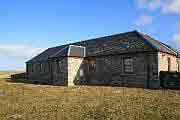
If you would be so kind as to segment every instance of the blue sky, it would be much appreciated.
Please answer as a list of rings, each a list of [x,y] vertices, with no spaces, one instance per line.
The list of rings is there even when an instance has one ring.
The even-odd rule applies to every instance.
[[[146,33],[154,37],[179,49],[180,47],[180,0],[110,0],[85,0],[41,0],[4,0],[6,1],[1,1],[0,8],[0,70],[25,70],[25,62],[45,49],[49,47],[60,45],[71,42],[103,36],[108,35],[135,30]]]

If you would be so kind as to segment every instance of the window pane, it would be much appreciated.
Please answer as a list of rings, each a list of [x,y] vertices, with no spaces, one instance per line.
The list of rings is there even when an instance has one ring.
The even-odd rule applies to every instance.
[[[124,61],[124,72],[133,72],[133,59],[131,58],[125,58]]]
[[[42,63],[38,64],[40,65],[39,71],[42,72],[43,68],[43,64]]]

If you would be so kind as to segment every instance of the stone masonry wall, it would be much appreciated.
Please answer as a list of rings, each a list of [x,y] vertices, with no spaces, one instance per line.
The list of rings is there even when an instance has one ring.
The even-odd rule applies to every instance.
[[[67,59],[68,61],[67,57],[63,57],[65,58],[59,58],[55,59],[52,61],[51,62],[51,71],[52,75],[51,80],[52,78],[52,83],[55,85],[66,85],[69,83],[67,82],[68,76],[68,70],[67,72],[68,68],[68,63]]]
[[[76,83],[73,82],[77,81],[75,80],[79,78],[76,76],[79,76],[79,74],[83,74],[84,73],[79,73],[81,70],[81,65],[83,61],[84,58],[72,57],[68,57],[68,86],[72,86]]]
[[[50,82],[51,74],[50,70],[50,66],[49,61],[45,61],[47,62],[43,62],[39,63],[41,62],[32,63],[28,63],[26,69],[27,67],[27,73],[28,79],[27,77],[28,81],[28,82],[43,83],[49,84]],[[40,70],[40,65],[41,63],[43,67],[42,68],[44,69]]]
[[[180,58],[177,58],[178,66],[178,72],[180,72]]]
[[[67,75],[68,77],[67,72],[68,74],[67,69],[67,59],[65,56],[64,58],[52,59],[54,60],[43,62],[39,62],[27,64],[27,68],[28,80],[29,82],[42,83],[46,84],[61,85],[67,85]],[[42,70],[40,70],[40,64],[42,64]]]
[[[78,84],[105,85],[112,85],[125,86],[144,87],[158,88],[160,83],[159,84],[158,71],[158,60],[157,53],[138,53],[136,54],[127,54],[121,55],[105,56],[90,58],[85,58],[85,59],[78,70],[83,70],[83,76],[79,77],[78,73],[75,80]],[[126,57],[132,57],[133,59],[133,69],[134,69],[133,73],[124,73],[123,66],[123,58],[125,58]],[[95,62],[95,71],[91,71],[89,70],[89,66],[91,66],[91,61],[94,60]],[[67,75],[71,76],[71,73]],[[79,63],[81,62],[80,60]]]
[[[168,71],[168,58],[170,58],[170,71],[178,71],[178,64],[177,57],[173,55],[168,54],[160,52],[158,53],[159,63],[159,72],[162,71]]]
[[[80,85],[84,84],[85,85],[109,85],[126,86],[152,88],[158,88],[159,86],[158,67],[158,53],[151,53],[147,52],[149,53],[137,53],[131,54],[111,55],[107,56],[89,57],[86,58],[68,57],[56,59],[49,61],[47,65],[44,65],[44,66],[46,70],[41,72],[38,72],[39,67],[39,63],[34,64],[36,71],[32,72],[30,71],[32,67],[28,66],[28,70],[27,70],[30,77],[29,80],[33,81],[32,80],[40,82],[44,82],[49,84],[60,85],[65,85],[72,86],[75,84]],[[127,57],[129,57],[133,58],[133,73],[124,73],[123,64],[123,59]],[[59,60],[62,64],[59,70],[58,69],[57,64]],[[95,66],[94,70],[89,69],[92,64],[92,60]],[[51,66],[46,66],[49,65]]]

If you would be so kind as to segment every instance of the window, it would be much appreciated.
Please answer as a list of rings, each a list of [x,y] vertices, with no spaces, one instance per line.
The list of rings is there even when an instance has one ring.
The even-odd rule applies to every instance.
[[[56,64],[56,70],[58,74],[60,71],[60,61],[57,61]]]
[[[89,72],[95,72],[96,71],[96,67],[95,60],[90,60],[89,63]]]
[[[83,77],[84,76],[84,72],[83,69],[80,69],[79,73],[80,77]]]
[[[39,71],[42,72],[43,68],[43,64],[41,63],[40,62],[40,67]]]
[[[47,63],[44,63],[43,66],[43,70],[45,73],[47,68],[48,70],[47,66]]]
[[[63,67],[63,61],[58,61],[57,64],[57,72],[59,73],[60,72],[62,67]]]
[[[36,68],[36,64],[33,63],[29,64],[29,65],[31,72],[35,72]]]
[[[31,72],[34,72],[34,64],[30,63],[32,64],[28,64],[28,66]]]
[[[46,68],[47,72],[48,72],[52,71],[49,69],[51,69],[51,65],[49,61],[47,64],[47,70]]]
[[[121,45],[122,48],[130,48],[130,46],[129,42],[123,42]]]
[[[132,73],[133,71],[133,59],[131,58],[124,58],[123,62],[124,64],[124,72],[127,73]]]
[[[112,64],[112,56],[108,56],[104,58],[105,64],[111,66]]]

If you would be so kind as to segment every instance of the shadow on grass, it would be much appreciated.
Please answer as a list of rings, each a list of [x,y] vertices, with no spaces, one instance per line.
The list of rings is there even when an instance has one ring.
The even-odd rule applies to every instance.
[[[10,78],[6,78],[4,79],[8,82],[15,83],[31,83],[29,82],[25,79],[16,79]]]
[[[20,83],[27,84],[40,85],[52,85],[50,84],[45,83],[35,82],[37,81],[31,82],[26,79],[17,79],[9,78],[4,79],[8,82],[13,83]]]
[[[146,88],[134,86],[125,86],[121,85],[123,86],[119,85],[114,85],[104,84],[100,85],[92,84],[80,84],[76,85],[73,87],[77,86],[76,87],[84,86],[91,87],[89,86],[94,87],[108,87],[119,88],[117,87],[121,88],[119,87],[134,88],[139,88],[153,90],[170,90],[168,89],[173,90],[180,90],[179,88],[161,88],[163,87],[156,89],[158,88],[154,89],[150,88]],[[6,81],[12,83],[21,83],[26,84],[41,85],[45,85],[58,86],[69,87],[66,85],[55,85],[51,83],[41,83],[36,81],[32,82],[30,82],[26,79],[19,79],[5,78]]]
[[[43,83],[38,81],[34,81],[28,80],[26,78],[26,73],[19,73],[21,74],[17,74],[11,75],[11,78],[5,78],[6,81],[13,83],[22,83],[27,84],[42,85],[47,85],[58,86],[62,86],[67,87],[67,85],[59,85],[51,83]],[[161,90],[159,89],[163,90],[162,89],[164,90],[169,89],[176,90],[180,90],[180,88],[175,87],[165,88],[162,87],[157,89],[158,88],[154,89],[150,88],[145,88],[141,86],[128,86],[123,84],[121,85],[104,84],[95,84],[83,83],[85,84],[79,83],[81,84],[77,84],[74,86],[93,86],[91,87],[95,86],[98,87],[96,86],[101,87],[120,87],[135,88],[149,89],[152,90]]]

